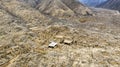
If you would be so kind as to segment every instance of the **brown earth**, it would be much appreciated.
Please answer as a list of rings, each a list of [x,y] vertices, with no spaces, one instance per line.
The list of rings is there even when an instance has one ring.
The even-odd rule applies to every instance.
[[[89,8],[79,3],[74,0],[41,0],[41,1],[38,5],[33,7],[30,2],[25,1],[27,2],[21,2],[17,0],[0,0],[0,67],[119,67],[120,65],[120,15],[114,11],[94,8],[94,9]],[[49,45],[52,40],[58,44],[53,48],[49,48],[48,45]],[[66,15],[67,12],[67,16]]]

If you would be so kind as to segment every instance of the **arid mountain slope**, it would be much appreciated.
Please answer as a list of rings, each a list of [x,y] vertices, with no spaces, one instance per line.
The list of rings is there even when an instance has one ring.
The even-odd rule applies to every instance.
[[[120,19],[120,15],[111,10],[98,9],[94,8],[90,9],[75,0],[41,0],[41,2],[36,6],[32,6],[32,4],[27,2],[29,1],[27,0],[23,1],[13,0],[0,0],[0,67],[91,67],[120,67]],[[57,45],[53,48],[49,47],[52,41],[52,43],[57,43]],[[89,15],[89,10],[90,12],[92,11],[94,15]],[[35,1],[37,0],[32,0]],[[67,18],[66,16],[67,13]]]
[[[67,15],[68,13],[68,17],[70,14],[70,16],[74,16],[75,15],[73,11],[62,2],[59,0],[42,0],[41,2],[37,7],[38,10],[39,8],[40,12],[50,15],[55,16],[55,15],[59,16],[59,15],[63,16],[65,13]]]
[[[18,0],[18,1],[28,4],[32,7],[36,7],[40,2],[42,0]]]
[[[42,0],[41,2],[37,7],[40,11],[41,12],[47,14],[51,15],[50,14],[53,16],[57,15],[57,16],[61,15],[61,16],[65,15],[69,17],[69,16],[78,15],[85,15],[92,14],[92,11],[87,7],[86,7],[77,1],[75,0]]]
[[[41,23],[41,20],[43,22],[44,21],[48,21],[50,20],[37,10],[24,3],[20,2],[16,0],[11,0],[5,1],[7,0],[1,0],[0,3],[0,4],[2,8],[3,9],[7,11],[14,16],[18,17],[25,21],[25,22],[30,23],[34,25],[36,23]]]
[[[120,12],[120,0],[108,0],[108,1],[98,6],[99,7],[111,9],[115,10],[119,10]]]
[[[94,6],[95,7],[101,4],[102,3],[103,3],[108,0],[79,0],[80,2],[88,6]]]

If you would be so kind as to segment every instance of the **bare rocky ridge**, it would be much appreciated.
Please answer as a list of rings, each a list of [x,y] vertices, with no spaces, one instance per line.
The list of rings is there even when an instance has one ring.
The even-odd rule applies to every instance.
[[[26,2],[15,0],[0,0],[0,67],[91,67],[111,67],[109,66],[118,67],[120,66],[120,22],[120,15],[114,12],[116,12],[117,11],[105,10],[106,9],[91,8],[91,9],[79,3],[74,0],[41,0],[37,6],[31,6],[31,3],[28,3],[28,0],[23,0]],[[48,47],[51,41],[57,43],[57,44],[54,48],[50,48]],[[95,15],[89,15],[89,11],[91,13]],[[32,0],[35,1],[37,0]],[[67,17],[66,15],[67,12]]]

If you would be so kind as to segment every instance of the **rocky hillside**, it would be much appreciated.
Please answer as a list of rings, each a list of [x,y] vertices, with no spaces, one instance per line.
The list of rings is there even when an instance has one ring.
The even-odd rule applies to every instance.
[[[91,66],[92,67],[119,67],[120,65],[120,19],[120,14],[116,13],[116,11],[102,9],[96,8],[91,8],[87,7],[75,0],[23,0],[0,0],[0,67],[87,67]]]
[[[98,6],[99,7],[105,8],[109,9],[118,10],[120,11],[120,0],[108,0],[108,1]]]
[[[36,7],[41,1],[42,0],[16,0],[27,4],[28,4],[32,7]]]
[[[39,6],[38,4],[37,9],[39,9],[39,11],[45,14],[53,16],[59,16],[64,17],[62,16],[70,17],[78,15],[84,15],[91,14],[91,10],[88,8],[84,6],[80,3],[74,0],[42,0],[40,4],[39,2]]]

